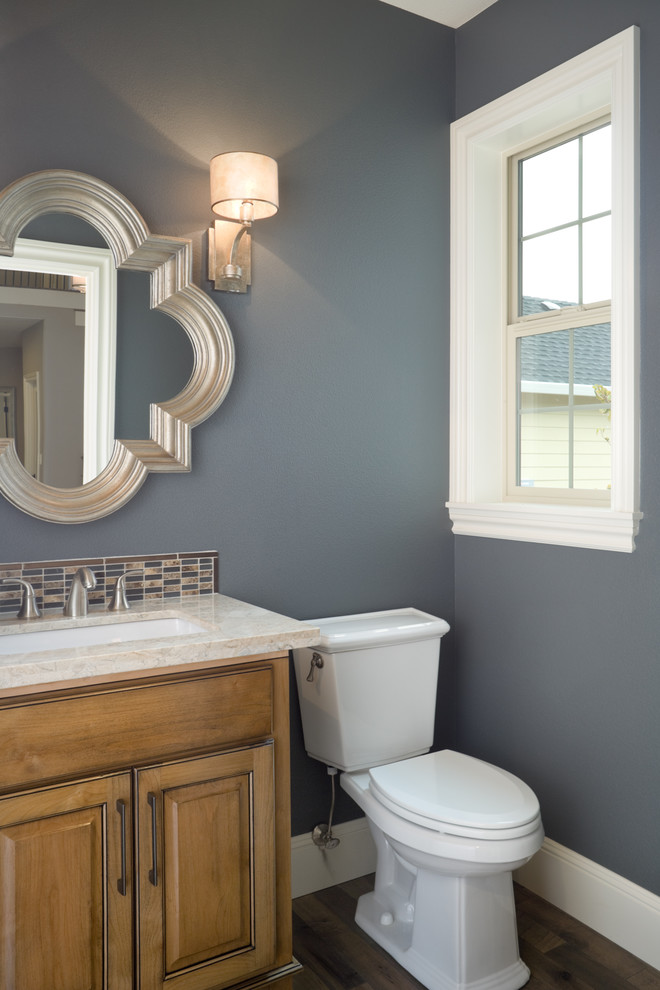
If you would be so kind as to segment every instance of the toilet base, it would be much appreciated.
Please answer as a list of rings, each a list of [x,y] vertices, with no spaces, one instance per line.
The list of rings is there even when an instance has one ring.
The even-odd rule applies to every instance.
[[[400,845],[398,854],[384,835],[370,823],[377,847],[378,857],[375,890],[359,898],[355,919],[357,924],[404,968],[430,990],[518,990],[529,981],[530,972],[519,956],[512,878],[510,871],[485,875],[452,876],[411,864]]]
[[[379,902],[374,892],[360,896],[355,917],[356,923],[380,946],[429,990],[518,990],[528,982],[530,975],[528,967],[518,958],[504,969],[468,980],[458,979],[426,954],[422,954],[411,945],[411,922],[395,920],[391,925],[382,925],[381,916],[388,913],[388,908]],[[438,916],[438,928],[442,924]]]

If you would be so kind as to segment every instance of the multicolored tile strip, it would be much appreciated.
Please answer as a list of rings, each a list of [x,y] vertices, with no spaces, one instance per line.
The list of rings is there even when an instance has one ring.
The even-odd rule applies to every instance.
[[[132,602],[197,595],[212,594],[218,590],[218,551],[172,553],[36,562],[0,563],[0,579],[21,579],[29,581],[34,588],[38,607],[43,610],[63,610],[72,578],[79,567],[89,566],[96,577],[96,588],[89,592],[89,605],[101,605],[109,603],[117,578],[123,573],[136,570],[141,571],[141,575],[126,580],[127,599]],[[0,615],[14,614],[20,606],[23,592],[19,585],[0,584]]]

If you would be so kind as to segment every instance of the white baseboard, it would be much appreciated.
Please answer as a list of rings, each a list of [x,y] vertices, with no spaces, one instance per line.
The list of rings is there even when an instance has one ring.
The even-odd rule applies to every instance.
[[[374,844],[370,834],[366,818],[362,817],[345,823],[333,826],[333,837],[340,839],[340,844],[332,850],[323,850],[315,845],[310,833],[292,838],[292,897],[297,897],[374,872],[376,864],[376,854]]]
[[[650,966],[660,970],[660,897],[553,841],[546,838],[540,851],[531,861],[513,875],[516,881],[641,959]]]
[[[653,968],[660,969],[660,897],[547,838],[540,851],[527,865],[515,873],[514,880],[638,957]],[[373,872],[376,860],[375,848],[364,817],[333,827],[333,835],[341,840],[335,849],[325,851],[314,845],[310,833],[292,838],[292,895],[296,897]]]

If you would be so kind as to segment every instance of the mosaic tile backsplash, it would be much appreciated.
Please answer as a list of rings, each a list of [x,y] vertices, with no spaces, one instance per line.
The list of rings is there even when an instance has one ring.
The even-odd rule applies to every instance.
[[[29,581],[35,591],[38,607],[43,610],[62,611],[68,594],[72,578],[79,566],[90,566],[96,578],[96,588],[89,592],[89,605],[104,605],[110,601],[117,578],[126,571],[141,570],[142,576],[129,578],[126,582],[127,599],[131,602],[159,599],[177,598],[182,596],[212,594],[218,590],[218,551],[186,553],[170,553],[37,562],[0,563],[0,579],[20,578]],[[22,604],[22,587],[0,584],[0,615],[14,615]]]

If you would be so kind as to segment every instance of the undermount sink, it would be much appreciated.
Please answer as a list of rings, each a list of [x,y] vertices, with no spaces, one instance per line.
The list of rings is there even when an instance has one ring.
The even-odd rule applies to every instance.
[[[96,645],[109,645],[138,640],[175,637],[196,634],[206,631],[205,627],[183,618],[173,617],[161,617],[151,619],[93,624],[73,627],[50,629],[35,629],[20,633],[12,633],[0,636],[0,655],[21,654]]]

